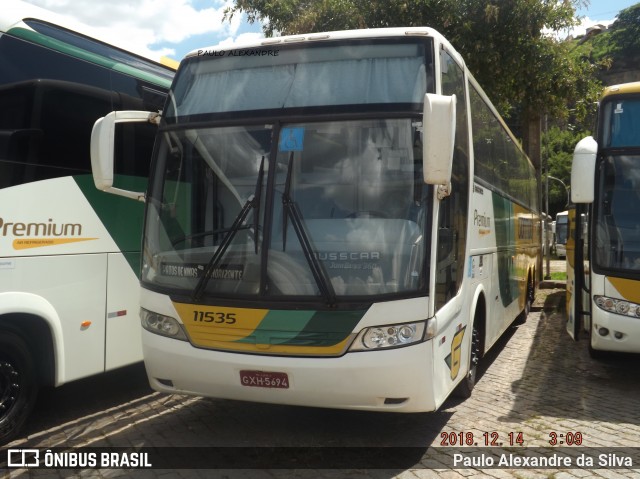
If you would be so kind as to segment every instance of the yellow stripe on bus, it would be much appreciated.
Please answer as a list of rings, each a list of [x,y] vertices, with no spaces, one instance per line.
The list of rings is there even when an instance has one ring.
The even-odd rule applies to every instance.
[[[94,240],[99,238],[29,238],[27,239],[15,239],[13,242],[13,247],[15,250],[19,250],[32,248],[45,247],[78,242]]]
[[[632,302],[640,304],[640,288],[638,288],[638,284],[637,280],[624,279],[622,278],[607,277],[607,279],[620,294],[624,299]]]
[[[196,345],[205,346],[212,342],[221,342],[226,344],[230,341],[236,341],[244,339],[252,334],[270,310],[266,309],[258,309],[223,307],[177,303],[173,303],[191,339]]]
[[[327,346],[305,346],[286,344],[274,344],[258,342],[263,337],[259,334],[255,340],[248,340],[255,332],[270,310],[266,309],[240,308],[173,303],[176,310],[182,321],[190,339],[195,346],[220,350],[271,354],[315,356],[336,356],[342,354],[353,339],[353,333],[338,343]]]

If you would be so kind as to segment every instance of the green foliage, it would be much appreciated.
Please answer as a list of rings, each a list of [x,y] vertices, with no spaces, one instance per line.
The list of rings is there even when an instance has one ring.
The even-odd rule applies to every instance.
[[[567,117],[567,102],[574,104],[583,99],[595,100],[601,88],[592,75],[596,67],[584,56],[570,54],[570,46],[542,33],[543,29],[556,32],[576,24],[575,7],[586,2],[579,0],[410,0],[234,0],[234,6],[225,11],[225,18],[229,19],[238,13],[245,13],[250,22],[258,20],[262,23],[265,35],[309,33],[322,31],[399,26],[431,26],[445,35],[463,56],[468,66],[503,116],[515,114],[523,126],[530,121],[538,121],[544,113],[559,118]]]
[[[636,55],[640,54],[640,3],[619,12],[616,22],[612,25],[611,36],[611,41],[614,46],[614,52],[620,55]]]
[[[589,132],[583,130],[573,131],[567,128],[554,125],[549,128],[543,135],[542,143],[543,147],[543,158],[547,158],[548,174],[561,180],[568,187],[570,183],[572,156],[575,146],[582,138],[589,135]],[[567,209],[567,190],[557,181],[553,180],[549,180],[549,212],[553,217],[558,212],[562,211]]]
[[[620,12],[616,21],[604,32],[588,39],[583,38],[575,40],[572,44],[574,55],[583,57],[596,65],[601,72],[605,72],[620,63],[636,64],[640,57],[640,3],[639,3]]]

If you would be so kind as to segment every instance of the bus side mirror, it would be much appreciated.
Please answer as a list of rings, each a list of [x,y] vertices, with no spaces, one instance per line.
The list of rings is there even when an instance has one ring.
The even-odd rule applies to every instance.
[[[592,203],[594,200],[595,168],[598,145],[594,138],[590,136],[581,140],[576,146],[574,151],[571,172],[571,201],[576,204],[581,203]]]
[[[452,163],[454,148],[456,125],[456,95],[446,96],[427,93],[424,99],[423,122],[423,170],[424,182],[427,184],[448,186],[451,180]]]
[[[93,177],[96,188],[102,191],[142,201],[145,199],[145,193],[120,189],[113,186],[114,177],[115,133],[116,123],[135,122],[146,122],[157,123],[159,119],[157,113],[141,111],[116,111],[98,119],[94,124],[91,136],[90,152]]]

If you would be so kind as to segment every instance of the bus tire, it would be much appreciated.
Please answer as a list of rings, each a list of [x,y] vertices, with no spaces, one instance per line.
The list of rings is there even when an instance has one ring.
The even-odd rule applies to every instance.
[[[474,320],[474,325],[472,331],[471,347],[469,359],[469,364],[468,371],[465,377],[458,385],[454,391],[455,396],[465,398],[470,398],[475,385],[477,372],[477,368],[480,357],[480,332],[477,328]]]
[[[528,278],[527,295],[525,301],[525,305],[526,315],[527,317],[532,308],[533,304],[535,301],[536,292],[535,283],[534,276],[535,278],[535,273],[530,273]]]
[[[6,443],[16,435],[28,417],[35,403],[38,390],[37,373],[33,358],[26,343],[21,336],[10,331],[0,331],[0,444]]]

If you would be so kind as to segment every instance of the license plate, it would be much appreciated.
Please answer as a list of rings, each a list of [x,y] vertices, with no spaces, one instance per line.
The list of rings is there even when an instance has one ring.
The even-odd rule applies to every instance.
[[[241,383],[243,386],[254,387],[289,389],[289,384],[287,373],[277,372],[254,371],[246,370],[240,370],[240,377]]]

